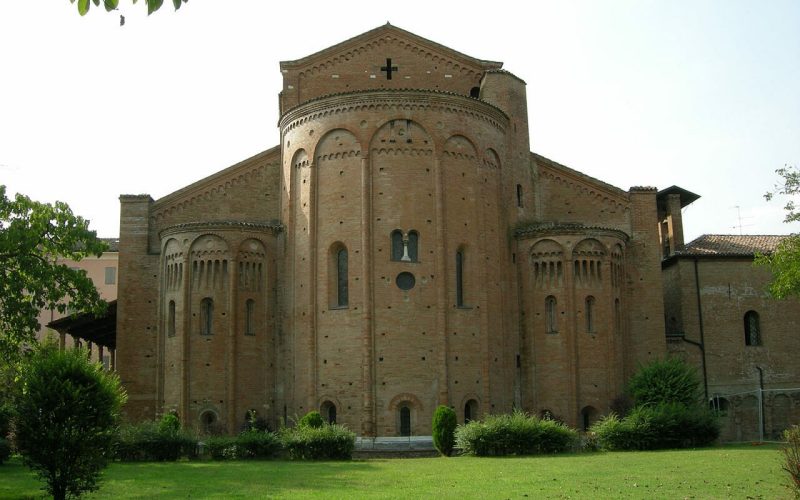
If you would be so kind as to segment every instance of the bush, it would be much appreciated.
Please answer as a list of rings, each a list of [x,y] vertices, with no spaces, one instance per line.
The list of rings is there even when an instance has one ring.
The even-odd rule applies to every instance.
[[[465,454],[482,456],[525,455],[564,452],[568,450],[578,441],[578,432],[560,422],[548,419],[541,420],[516,410],[513,414],[487,415],[483,421],[473,421],[457,427],[455,434],[456,444]]]
[[[213,460],[233,459],[238,458],[238,451],[235,437],[223,436],[213,436],[205,440],[205,451]]]
[[[304,417],[302,417],[298,423],[298,427],[302,427],[321,428],[325,423],[321,415],[318,411],[312,411],[307,413]]]
[[[120,410],[126,398],[116,374],[105,372],[100,365],[88,362],[86,351],[81,349],[60,351],[57,346],[45,344],[30,355],[21,375],[21,393],[16,403],[16,417],[15,421],[16,445],[23,458],[24,463],[34,470],[46,483],[45,489],[56,499],[80,496],[83,492],[97,490],[101,468],[106,466],[116,440]]]
[[[446,456],[451,456],[455,442],[454,434],[457,424],[457,418],[454,410],[447,406],[441,405],[436,408],[433,418],[432,425],[432,436],[434,445],[441,455]]]
[[[627,417],[620,419],[613,414],[596,423],[590,430],[596,434],[600,447],[609,450],[647,450],[671,448],[682,448],[710,445],[719,435],[719,424],[711,411],[699,406],[688,407],[679,403],[667,403],[653,406],[640,406],[633,409]]]
[[[159,426],[159,431],[163,433],[174,433],[180,431],[181,427],[180,422],[176,414],[172,413],[168,413],[163,415],[160,421]]]
[[[294,429],[284,429],[281,433],[282,442],[291,459],[314,460],[326,459],[343,460],[351,459],[355,444],[355,434],[343,426],[332,424],[324,424],[320,427],[300,426]]]
[[[789,474],[792,482],[792,488],[796,496],[800,499],[800,426],[795,425],[783,432],[786,445],[783,450],[785,458],[783,469]]]
[[[664,403],[680,403],[686,406],[692,406],[699,403],[699,395],[700,381],[695,369],[678,358],[669,358],[662,361],[654,361],[646,365],[640,366],[637,372],[633,375],[628,384],[628,391],[634,400],[636,406],[649,405],[656,405]]]
[[[181,430],[178,424],[177,430],[170,418],[165,425],[163,418],[160,423],[148,422],[123,427],[120,431],[117,444],[116,457],[124,461],[175,461],[183,457],[196,458],[198,454],[197,449],[197,439],[189,433]]]

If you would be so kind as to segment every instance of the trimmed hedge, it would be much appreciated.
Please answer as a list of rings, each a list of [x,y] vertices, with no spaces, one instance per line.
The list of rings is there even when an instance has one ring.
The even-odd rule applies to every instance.
[[[601,447],[607,450],[645,450],[707,446],[714,442],[719,435],[719,423],[711,411],[699,406],[688,407],[680,403],[665,403],[657,405],[636,407],[622,420],[612,413],[591,427]]]
[[[355,446],[355,434],[345,427],[334,424],[325,424],[320,427],[299,426],[293,429],[285,429],[280,433],[284,448],[292,460],[321,460],[325,459],[336,460],[350,460]]]
[[[116,449],[116,458],[125,461],[175,461],[183,457],[198,458],[198,443],[196,438],[187,432],[176,430],[172,425],[153,422],[147,422],[123,427],[119,434]]]
[[[211,437],[205,443],[205,453],[215,460],[234,459],[268,459],[279,455],[282,449],[281,441],[274,433],[258,431],[246,431],[234,437]]]
[[[511,414],[489,415],[480,421],[474,421],[458,426],[455,433],[456,445],[465,454],[482,456],[527,455],[557,453],[569,450],[578,442],[578,432],[559,422],[548,419],[542,419],[517,411]]]

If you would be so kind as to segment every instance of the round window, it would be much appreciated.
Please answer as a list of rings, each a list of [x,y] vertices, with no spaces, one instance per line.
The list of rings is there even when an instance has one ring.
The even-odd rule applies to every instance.
[[[413,274],[409,272],[401,272],[396,279],[396,283],[399,288],[406,291],[412,289],[415,285],[415,278]]]

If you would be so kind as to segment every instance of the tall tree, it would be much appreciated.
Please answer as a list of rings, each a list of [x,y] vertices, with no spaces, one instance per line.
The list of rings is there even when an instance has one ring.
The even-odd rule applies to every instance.
[[[777,298],[784,298],[794,295],[800,296],[800,234],[795,233],[784,239],[773,253],[768,255],[758,255],[755,260],[756,264],[766,266],[772,271],[773,278],[768,288],[770,294]],[[772,190],[764,195],[769,202],[775,195],[782,195],[790,197],[784,207],[786,214],[783,222],[788,223],[800,221],[800,208],[795,204],[795,199],[800,193],[800,170],[795,166],[785,165],[784,167],[776,170],[781,179]]]
[[[6,197],[6,187],[0,185],[0,355],[7,360],[16,359],[23,344],[36,342],[36,333],[39,329],[38,315],[41,310],[56,310],[62,313],[67,311],[103,313],[106,305],[84,270],[69,268],[63,260],[79,261],[89,255],[100,256],[107,247],[88,227],[89,221],[73,214],[68,205],[62,202],[51,204],[36,202],[18,193],[13,200]]]

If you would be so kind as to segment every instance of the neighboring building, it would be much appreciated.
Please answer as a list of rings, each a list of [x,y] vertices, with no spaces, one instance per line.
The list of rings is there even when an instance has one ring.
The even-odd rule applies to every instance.
[[[58,261],[72,268],[85,270],[87,274],[97,289],[102,299],[111,302],[117,299],[118,248],[119,240],[115,238],[101,238],[108,246],[108,250],[99,257],[89,256],[77,262],[70,260]],[[63,314],[53,310],[43,310],[39,315],[38,320],[41,327],[37,337],[40,341],[49,335],[53,335],[60,339],[61,347],[71,347],[77,343],[89,348],[94,358],[103,362],[106,367],[110,367],[112,354],[107,350],[98,349],[98,345],[92,345],[66,334],[61,334],[47,325],[52,322],[69,316],[69,310]]]
[[[279,99],[281,144],[155,201],[147,195],[122,195],[117,320],[118,370],[129,395],[126,411],[130,419],[150,419],[175,410],[186,426],[238,430],[251,409],[272,423],[315,410],[365,436],[429,435],[432,413],[439,403],[454,406],[460,422],[513,408],[556,416],[582,429],[608,410],[640,363],[667,355],[664,318],[669,326],[670,352],[679,351],[698,364],[693,310],[693,247],[683,248],[681,209],[698,196],[675,186],[662,191],[635,186],[627,192],[530,152],[525,83],[496,62],[476,59],[387,24],[300,60],[281,62],[284,85]],[[798,380],[789,356],[797,351],[797,339],[776,324],[773,301],[746,303],[744,290],[759,290],[767,276],[749,268],[759,281],[742,275],[731,285],[738,297],[729,324],[711,327],[724,311],[704,311],[709,394],[754,387],[751,366],[762,366],[769,387]],[[758,312],[762,346],[744,347],[743,317],[750,310]],[[724,286],[711,280],[717,260],[699,259],[702,287]],[[742,342],[716,351],[708,343],[723,333]],[[713,357],[735,352],[737,357],[723,365]],[[766,347],[782,341],[786,346],[770,353]],[[701,307],[713,307],[710,294]]]
[[[696,366],[704,376],[707,396],[723,416],[722,439],[728,441],[779,439],[782,430],[800,421],[800,305],[798,299],[777,300],[770,297],[766,290],[771,277],[769,269],[752,264],[756,253],[771,253],[785,236],[744,235],[704,235],[670,253],[663,261],[665,309],[669,353],[683,357]]]

